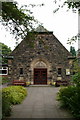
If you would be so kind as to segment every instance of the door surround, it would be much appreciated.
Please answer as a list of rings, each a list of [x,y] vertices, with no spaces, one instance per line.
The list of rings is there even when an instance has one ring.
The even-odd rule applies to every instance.
[[[30,65],[30,69],[31,73],[30,71],[31,79],[30,77],[31,83],[32,84],[34,84],[34,70],[35,68],[40,69],[44,68],[47,69],[47,84],[48,82],[48,78],[53,75],[51,73],[50,71],[52,70],[51,63],[48,63],[50,62],[46,59],[42,57],[43,58],[39,57],[41,58],[36,58],[33,60],[32,61]]]

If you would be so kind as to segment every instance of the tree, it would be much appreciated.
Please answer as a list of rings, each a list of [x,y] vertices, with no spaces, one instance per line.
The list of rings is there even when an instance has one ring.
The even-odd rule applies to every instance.
[[[0,43],[0,63],[5,64],[9,63],[8,62],[8,60],[7,59],[2,57],[3,56],[8,55],[12,52],[11,51],[10,47],[9,47],[6,45],[2,43]]]
[[[76,56],[76,52],[74,47],[70,46],[70,53],[73,55],[71,56]]]
[[[73,12],[77,12],[76,11],[80,6],[80,0],[66,0],[62,3],[64,4],[61,4],[59,3],[58,7],[55,11],[54,9],[54,13],[58,11],[59,9],[64,7],[66,4],[68,8],[73,10]],[[60,2],[64,0],[54,0],[54,1],[56,5],[59,1]],[[79,12],[80,14],[80,9],[78,10]],[[75,9],[75,10],[74,11],[74,9]]]
[[[10,30],[10,33],[16,36],[14,37],[17,39],[21,37],[22,39],[26,38],[24,37],[27,36],[27,32],[30,32],[28,31],[33,30],[32,23],[33,20],[35,22],[33,15],[32,17],[31,14],[30,9],[29,11],[26,7],[28,6],[24,5],[26,6],[21,6],[21,8],[19,8],[17,3],[15,2],[2,2],[2,11],[1,20],[2,26],[3,24],[6,28],[6,29]]]
[[[69,10],[71,8],[76,8],[76,9],[80,7],[80,0],[74,1],[75,0],[71,1],[68,0],[64,2],[68,5]],[[80,10],[79,9],[79,11],[80,11]]]

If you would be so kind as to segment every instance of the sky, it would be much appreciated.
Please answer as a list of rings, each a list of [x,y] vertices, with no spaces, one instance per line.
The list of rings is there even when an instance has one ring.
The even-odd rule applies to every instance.
[[[69,50],[70,50],[70,45],[68,44],[67,43],[68,38],[70,38],[76,35],[77,35],[78,31],[78,13],[73,13],[72,10],[70,10],[67,12],[68,9],[67,6],[65,6],[58,11],[58,12],[54,14],[53,11],[57,8],[59,4],[62,4],[62,2],[58,2],[56,5],[54,2],[54,0],[16,0],[19,4],[19,6],[22,5],[37,4],[35,5],[40,4],[42,4],[43,2],[44,6],[40,7],[38,6],[33,8],[31,7],[27,7],[34,13],[32,14],[35,18],[36,19],[42,23],[43,23],[43,26],[49,31],[53,31],[53,33],[64,46]],[[9,46],[13,50],[15,48],[16,44],[15,45],[16,40],[13,38],[15,37],[10,34],[10,33],[6,31],[4,27],[1,26],[0,33],[0,42],[1,42]],[[74,46],[77,51],[78,47],[78,42],[75,43],[71,45]],[[63,2],[66,0],[62,0]],[[19,42],[21,41],[20,39]]]

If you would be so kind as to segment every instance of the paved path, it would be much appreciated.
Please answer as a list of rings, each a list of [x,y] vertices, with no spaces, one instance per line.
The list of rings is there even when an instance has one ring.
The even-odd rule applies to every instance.
[[[12,114],[10,118],[72,118],[72,117],[66,110],[60,109],[58,104],[60,103],[56,101],[56,93],[58,92],[59,88],[53,87],[29,87],[27,88],[28,92],[28,95],[25,100],[24,100],[22,104],[13,106]]]

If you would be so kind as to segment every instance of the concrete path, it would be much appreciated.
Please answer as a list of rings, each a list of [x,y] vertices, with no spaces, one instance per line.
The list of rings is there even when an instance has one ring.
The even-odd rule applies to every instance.
[[[12,114],[10,118],[72,118],[72,117],[67,111],[60,108],[59,107],[59,102],[56,101],[56,94],[59,90],[59,88],[53,87],[27,87],[28,92],[28,96],[26,98],[23,102],[22,104],[13,106]]]

